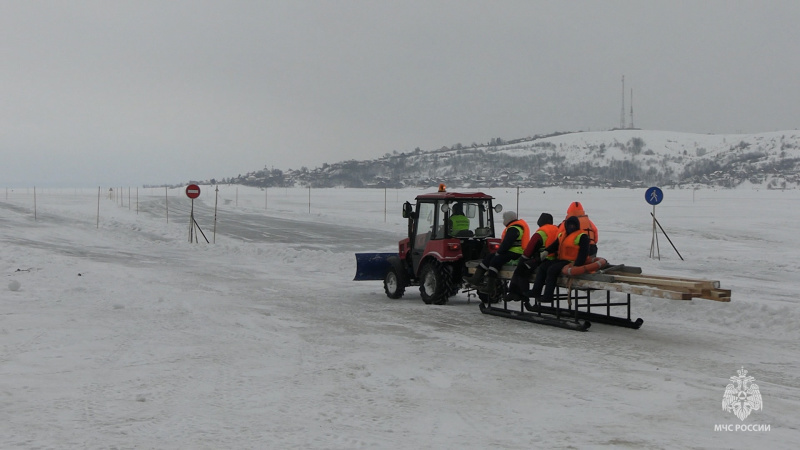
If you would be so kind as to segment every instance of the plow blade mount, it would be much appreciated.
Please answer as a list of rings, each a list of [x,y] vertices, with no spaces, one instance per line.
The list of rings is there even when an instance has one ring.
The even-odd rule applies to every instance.
[[[397,253],[355,253],[357,265],[354,281],[383,280],[390,267],[389,258],[393,256],[397,256]]]

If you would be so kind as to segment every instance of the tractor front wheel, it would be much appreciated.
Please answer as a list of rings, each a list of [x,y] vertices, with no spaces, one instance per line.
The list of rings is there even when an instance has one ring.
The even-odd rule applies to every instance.
[[[395,267],[391,267],[385,276],[384,281],[384,289],[387,296],[392,299],[400,299],[404,294],[406,285]]]
[[[423,266],[420,272],[420,293],[424,303],[437,305],[446,304],[448,299],[448,291],[447,274],[442,264],[437,261],[429,261]]]

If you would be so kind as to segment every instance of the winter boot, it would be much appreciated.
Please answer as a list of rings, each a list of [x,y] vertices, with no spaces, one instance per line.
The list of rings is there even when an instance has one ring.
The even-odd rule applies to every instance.
[[[483,266],[478,266],[472,276],[464,276],[463,279],[468,284],[475,286],[479,285],[483,280],[486,270]]]
[[[494,270],[489,270],[486,279],[486,285],[480,291],[484,293],[490,297],[494,297],[497,293],[498,275]]]
[[[509,302],[526,302],[529,300],[528,297],[524,296],[524,295],[517,292],[511,291],[504,296],[505,300]]]

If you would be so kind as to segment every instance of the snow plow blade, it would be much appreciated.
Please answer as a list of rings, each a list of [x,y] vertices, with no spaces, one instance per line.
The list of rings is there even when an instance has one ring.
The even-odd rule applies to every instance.
[[[397,256],[397,253],[355,253],[357,265],[354,280],[355,281],[383,280],[390,267],[389,258],[393,256]]]

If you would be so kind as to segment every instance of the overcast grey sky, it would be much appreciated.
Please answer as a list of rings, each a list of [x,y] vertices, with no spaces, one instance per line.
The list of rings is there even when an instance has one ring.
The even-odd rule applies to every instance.
[[[127,186],[235,176],[267,166],[287,170],[352,159],[374,159],[388,152],[486,142],[495,136],[509,139],[556,131],[605,130],[620,126],[623,73],[627,99],[633,89],[634,125],[645,129],[725,134],[795,129],[800,125],[800,11],[799,1],[455,1],[433,0],[411,1],[276,1],[66,1],[0,0],[0,179],[7,186]]]

